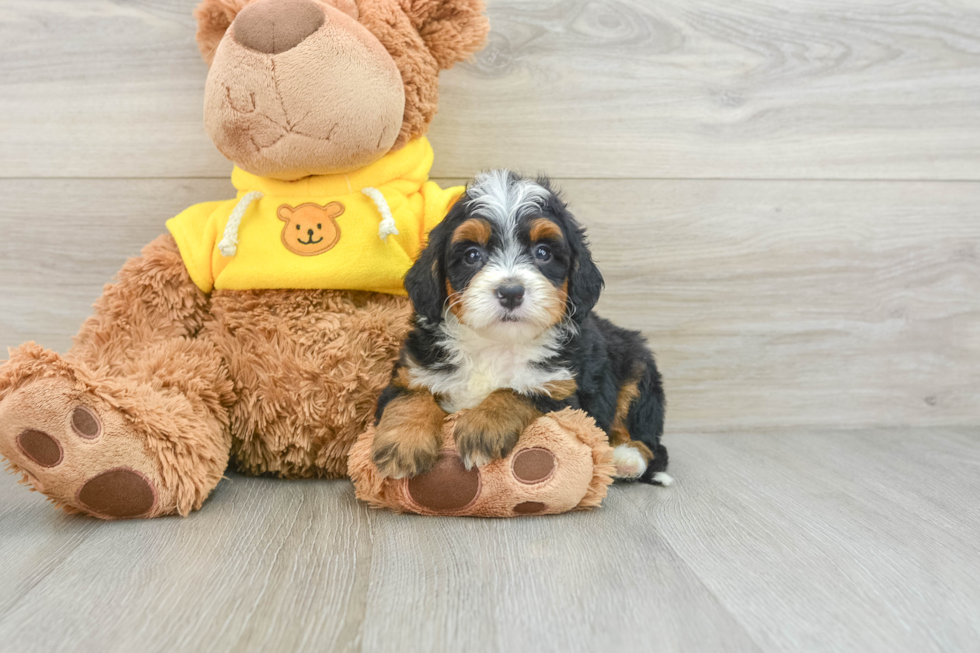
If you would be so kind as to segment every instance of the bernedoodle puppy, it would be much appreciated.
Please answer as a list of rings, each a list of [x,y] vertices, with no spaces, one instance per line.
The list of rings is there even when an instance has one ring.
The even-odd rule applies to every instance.
[[[505,456],[514,448],[523,429],[542,414],[569,406],[586,411],[609,436],[619,478],[669,485],[667,449],[660,443],[664,422],[665,398],[658,369],[643,337],[597,316],[592,310],[603,288],[603,277],[592,259],[584,231],[546,179],[531,180],[502,169],[478,175],[442,223],[432,230],[426,248],[404,279],[415,310],[414,326],[406,339],[389,385],[378,400],[373,458],[383,475],[396,478],[411,477],[431,469],[439,456],[443,420],[447,414],[466,409],[455,426],[456,447],[468,469]]]

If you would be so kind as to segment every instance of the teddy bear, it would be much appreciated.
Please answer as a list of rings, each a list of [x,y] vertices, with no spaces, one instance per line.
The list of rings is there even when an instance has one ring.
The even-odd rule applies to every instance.
[[[443,189],[428,179],[434,153],[424,135],[437,109],[439,73],[480,49],[489,31],[482,0],[203,0],[196,10],[198,46],[210,69],[205,83],[204,122],[209,138],[233,164],[234,199],[198,203],[167,222],[167,230],[122,267],[63,356],[30,342],[12,350],[0,370],[0,453],[23,481],[68,512],[108,519],[185,515],[200,508],[230,463],[246,474],[293,478],[340,478],[348,476],[348,456],[355,439],[369,437],[378,396],[387,383],[413,311],[401,282],[429,234],[464,189]],[[605,493],[608,477],[590,472],[575,484],[567,498],[548,509],[596,504]],[[593,455],[608,455],[597,439],[575,454],[591,471]],[[484,470],[486,497],[500,495],[492,479],[511,472]],[[468,475],[450,473],[438,477],[465,487]],[[491,514],[485,499],[471,505],[476,514]],[[549,422],[552,438],[575,437]],[[370,474],[361,460],[357,478]]]
[[[186,514],[201,506],[232,460],[245,473],[295,477],[346,477],[348,449],[373,416],[377,395],[386,383],[412,310],[400,284],[424,237],[463,189],[443,190],[427,179],[434,155],[424,135],[437,109],[439,73],[481,48],[489,28],[479,0],[206,0],[196,8],[198,46],[208,67],[203,114],[207,133],[221,152],[236,164],[232,176],[238,198],[196,205],[168,222],[168,230],[122,267],[63,357],[29,342],[13,350],[0,370],[0,452],[31,486],[68,511],[108,518]]]

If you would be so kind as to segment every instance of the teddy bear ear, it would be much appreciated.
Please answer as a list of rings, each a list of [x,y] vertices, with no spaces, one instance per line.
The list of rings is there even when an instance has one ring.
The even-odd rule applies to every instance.
[[[289,206],[284,204],[279,206],[277,210],[277,215],[280,220],[288,223],[292,217],[293,213],[293,209]]]
[[[197,22],[196,40],[202,56],[206,63],[210,66],[216,48],[234,19],[239,12],[254,0],[202,0],[193,12]]]
[[[489,28],[489,21],[483,14],[485,4],[484,0],[398,0],[401,6],[420,35],[441,69],[447,69],[481,49],[485,43]]]

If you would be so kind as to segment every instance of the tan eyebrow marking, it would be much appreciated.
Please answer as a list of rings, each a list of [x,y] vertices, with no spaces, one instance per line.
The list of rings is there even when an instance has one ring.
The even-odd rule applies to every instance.
[[[530,231],[529,235],[532,242],[543,240],[563,240],[563,233],[558,225],[554,222],[545,218],[536,218],[531,223]]]
[[[491,230],[490,226],[485,221],[475,218],[471,218],[462,223],[454,232],[451,242],[454,244],[459,242],[468,241],[476,242],[482,245],[486,245],[490,241]]]

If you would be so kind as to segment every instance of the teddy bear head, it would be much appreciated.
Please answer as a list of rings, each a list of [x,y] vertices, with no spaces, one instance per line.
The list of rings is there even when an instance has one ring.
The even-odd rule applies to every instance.
[[[480,49],[486,37],[489,23],[482,14],[483,0],[203,0],[196,10],[199,49],[210,67],[205,90],[205,127],[211,139],[225,156],[252,174],[290,181],[310,175],[344,173],[366,166],[425,133],[438,107],[438,73]]]

